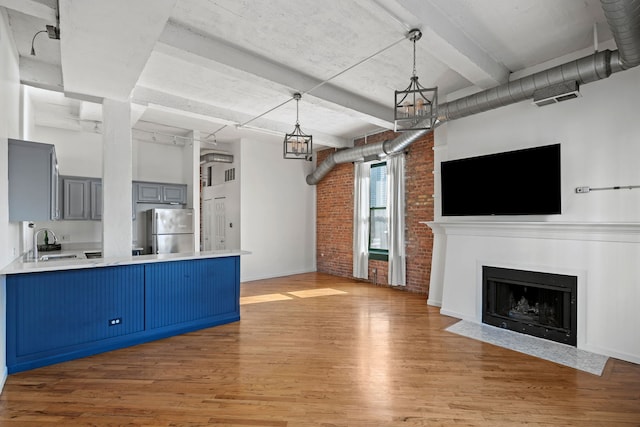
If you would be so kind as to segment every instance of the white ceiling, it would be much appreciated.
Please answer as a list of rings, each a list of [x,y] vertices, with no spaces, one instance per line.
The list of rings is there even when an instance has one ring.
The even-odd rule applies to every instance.
[[[407,87],[412,71],[412,44],[405,36],[412,27],[422,29],[423,37],[417,43],[417,73],[424,87],[438,86],[440,100],[459,90],[469,88],[484,89],[506,82],[510,74],[594,46],[594,25],[600,44],[612,39],[598,0],[296,0],[249,1],[245,0],[59,0],[60,40],[52,40],[44,33],[35,38],[36,57],[30,55],[32,36],[47,25],[56,25],[57,0],[0,0],[0,8],[5,6],[20,58],[21,81],[28,85],[55,91],[29,90],[39,124],[87,130],[101,123],[101,98],[132,99],[134,128],[183,136],[194,130],[219,141],[232,141],[257,131],[278,138],[293,130],[296,103],[291,101],[293,92],[301,92],[300,119],[302,130],[313,135],[315,144],[327,147],[349,147],[354,137],[392,127],[394,90]]]

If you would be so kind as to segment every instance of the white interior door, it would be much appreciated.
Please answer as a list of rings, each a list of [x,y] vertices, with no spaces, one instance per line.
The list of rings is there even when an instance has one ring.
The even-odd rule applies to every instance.
[[[226,218],[225,197],[214,199],[215,211],[214,215],[215,231],[215,249],[217,250],[226,249]]]
[[[203,215],[202,222],[202,239],[201,239],[204,252],[205,251],[209,251],[213,249],[212,243],[214,238],[213,234],[213,230],[212,223],[214,215],[213,216],[214,200],[212,199],[203,199],[202,214]]]

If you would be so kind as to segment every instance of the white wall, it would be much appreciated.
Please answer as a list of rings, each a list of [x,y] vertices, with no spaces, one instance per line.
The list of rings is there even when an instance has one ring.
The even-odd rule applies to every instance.
[[[30,140],[55,145],[58,159],[60,174],[65,175],[93,177],[102,177],[102,134],[92,132],[83,132],[40,126],[32,126],[30,130]],[[183,147],[145,142],[133,139],[133,180],[175,183],[184,183]]]
[[[595,191],[587,194],[575,194],[575,186],[599,187],[640,185],[640,143],[640,123],[636,101],[640,95],[640,67],[580,87],[582,98],[540,108],[525,102],[453,121],[439,128],[435,134],[436,193],[439,194],[439,165],[441,161],[561,142],[562,192],[562,215],[523,217],[440,217],[439,198],[436,198],[436,236],[429,301],[436,305],[441,304],[443,314],[481,322],[481,266],[490,265],[576,275],[578,279],[578,347],[640,364],[640,343],[636,329],[640,322],[640,313],[637,309],[640,292],[637,283],[640,272],[640,210],[640,190]]]
[[[581,86],[580,91],[583,97],[539,108],[527,101],[453,121],[438,129],[435,134],[437,173],[440,161],[557,143],[561,143],[562,193],[562,214],[536,218],[545,221],[605,221],[616,222],[640,221],[640,189],[631,191],[602,191],[576,195],[575,188],[579,186],[602,187],[621,185],[640,185],[640,168],[637,163],[640,156],[638,108],[636,100],[640,94],[640,68],[613,74],[610,78]]]
[[[12,261],[17,255],[20,246],[19,227],[18,223],[9,223],[8,200],[8,177],[6,172],[8,168],[8,138],[20,138],[20,90],[18,60],[18,55],[9,28],[6,12],[0,7],[0,172],[0,225],[0,269]],[[6,289],[5,276],[0,276],[0,390],[3,386],[7,377],[6,360]]]
[[[60,175],[91,177],[102,178],[102,137],[101,133],[83,132],[33,125],[30,130],[29,140],[44,143],[55,145]]]
[[[241,280],[245,281],[315,271],[316,267],[315,251],[316,215],[315,211],[316,201],[315,186],[306,185],[305,176],[315,167],[311,162],[283,159],[281,142],[261,141],[250,139],[244,139],[240,142],[241,180],[241,248],[253,252],[241,258]]]
[[[179,145],[174,146],[172,145],[152,143],[135,140],[133,142],[133,179],[137,181],[144,181],[161,182],[183,184],[192,184],[184,182],[184,178],[183,147]]]

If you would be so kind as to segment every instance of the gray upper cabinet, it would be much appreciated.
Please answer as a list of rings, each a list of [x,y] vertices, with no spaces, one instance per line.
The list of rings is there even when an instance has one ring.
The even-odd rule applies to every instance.
[[[91,204],[90,215],[92,220],[102,220],[102,185],[101,181],[93,180],[92,182],[91,180],[90,197]]]
[[[90,181],[86,179],[63,177],[62,179],[63,197],[63,220],[88,220],[90,216]]]
[[[137,202],[144,203],[160,203],[162,198],[162,185],[155,183],[144,183],[140,182],[136,183],[137,189]]]
[[[39,221],[54,220],[59,218],[58,177],[58,170],[55,149],[54,145],[19,140],[9,139],[8,148],[9,209],[9,221]]]
[[[96,178],[89,178],[65,176],[61,177],[62,189],[62,200],[63,214],[62,219],[67,220],[102,220],[102,184],[100,179]]]
[[[187,196],[187,185],[166,185],[166,184],[162,186],[162,201],[165,203],[170,203],[185,204]]]
[[[186,204],[187,200],[187,185],[183,184],[170,184],[143,182],[136,182],[134,185],[134,192],[136,195],[136,200],[138,203],[165,204]]]

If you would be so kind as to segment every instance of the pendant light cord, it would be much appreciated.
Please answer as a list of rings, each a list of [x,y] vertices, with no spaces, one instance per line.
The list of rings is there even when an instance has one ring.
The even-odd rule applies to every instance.
[[[416,40],[414,37],[413,42],[413,77],[416,77],[417,72],[416,69]]]
[[[300,93],[303,94],[307,94],[330,82],[334,79],[380,54],[389,49],[406,40],[407,36],[403,36],[402,38],[375,52],[343,70],[320,82],[314,86]],[[244,122],[237,125],[239,129],[262,117],[283,106],[296,98],[293,96],[283,102],[256,116]],[[229,125],[225,125],[208,135],[205,139],[209,138],[227,127]],[[415,39],[414,41],[414,76],[415,74]],[[298,119],[298,103],[296,109],[296,114],[297,118],[296,123],[299,124]]]

